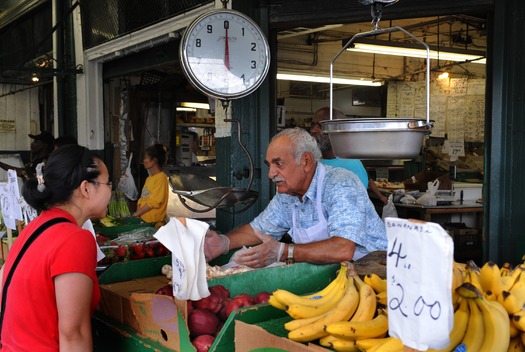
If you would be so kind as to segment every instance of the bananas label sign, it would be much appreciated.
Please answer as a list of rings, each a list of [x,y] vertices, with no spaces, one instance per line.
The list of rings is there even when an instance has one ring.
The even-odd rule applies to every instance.
[[[388,241],[387,256],[387,294],[389,335],[401,339],[404,345],[415,349],[424,351],[430,348],[440,349],[449,345],[449,333],[453,326],[454,312],[452,302],[453,241],[446,231],[438,224],[413,220],[394,218],[387,218],[385,222]]]

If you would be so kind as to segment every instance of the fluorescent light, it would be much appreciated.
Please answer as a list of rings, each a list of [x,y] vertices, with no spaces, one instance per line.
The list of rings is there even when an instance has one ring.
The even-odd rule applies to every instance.
[[[279,80],[302,81],[306,82],[321,83],[330,83],[330,77],[326,76],[302,75],[297,74],[277,73],[277,79]],[[333,84],[353,85],[370,86],[381,86],[383,83],[380,81],[371,80],[367,79],[354,79],[336,78],[332,79]]]
[[[178,111],[195,112],[196,112],[196,108],[182,107],[178,107],[177,106],[176,111]]]
[[[210,108],[210,107],[208,103],[190,102],[181,102],[180,106],[188,108],[202,109],[209,110]]]
[[[354,43],[352,48],[346,48],[350,51],[375,54],[412,57],[421,58],[427,58],[427,51],[421,48],[417,48],[417,45],[406,43],[402,43],[374,40],[370,40],[360,39],[360,42]],[[438,48],[434,46],[429,46],[430,51],[429,55],[431,59],[437,59],[445,61],[458,61],[456,62],[470,61],[473,63],[486,64],[485,54],[483,51],[463,50],[452,48]]]

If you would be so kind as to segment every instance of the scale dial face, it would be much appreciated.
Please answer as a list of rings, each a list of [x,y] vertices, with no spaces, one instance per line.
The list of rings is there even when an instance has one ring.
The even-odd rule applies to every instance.
[[[256,23],[244,14],[233,10],[222,9],[212,11],[202,15],[190,24],[183,35],[180,47],[180,54],[182,67],[188,79],[198,90],[211,97],[227,100],[246,96],[258,88],[262,84],[268,72],[270,60],[268,43],[263,33]]]

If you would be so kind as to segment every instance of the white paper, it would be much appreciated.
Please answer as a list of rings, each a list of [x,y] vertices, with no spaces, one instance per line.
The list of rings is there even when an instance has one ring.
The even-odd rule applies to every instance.
[[[172,253],[173,287],[173,294],[176,298],[184,300],[198,300],[210,295],[208,288],[206,274],[206,263],[204,253],[204,241],[205,235],[209,227],[206,222],[186,218],[186,227],[176,218],[171,218],[169,222],[158,230],[154,236]]]
[[[96,233],[93,226],[92,221],[88,219],[82,226],[83,229],[85,229],[89,230],[92,234],[94,238],[96,244],[97,252],[97,262],[105,258],[105,255],[101,250],[96,240]]]
[[[404,345],[423,351],[430,348],[440,349],[449,345],[449,334],[453,326],[452,285],[453,251],[453,241],[446,231],[438,224],[413,220],[394,218],[387,218],[385,222],[388,241],[387,260],[389,334],[402,340]]]

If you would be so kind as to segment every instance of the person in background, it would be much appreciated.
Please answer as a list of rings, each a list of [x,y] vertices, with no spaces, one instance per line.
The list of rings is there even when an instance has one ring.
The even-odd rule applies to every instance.
[[[147,177],[137,204],[137,209],[132,216],[141,217],[145,222],[156,223],[160,226],[164,224],[167,210],[167,206],[169,194],[168,177],[163,168],[166,161],[166,150],[164,146],[160,144],[156,144],[146,148],[143,163],[144,167],[150,175]]]
[[[234,259],[237,263],[253,267],[264,267],[277,261],[298,262],[309,262],[315,264],[339,263],[346,260],[358,259],[371,251],[386,250],[387,244],[385,225],[378,215],[362,183],[354,173],[344,169],[327,166],[320,163],[321,153],[315,139],[305,130],[301,128],[284,129],[273,137],[267,149],[265,163],[269,167],[268,176],[276,184],[277,192],[264,211],[248,224],[244,225],[224,236],[210,230],[205,237],[204,251],[207,262],[230,250],[247,246],[255,246],[236,252]],[[279,241],[285,233],[289,233],[293,243],[287,244]]]
[[[194,165],[198,163],[198,161],[197,154],[200,147],[199,142],[200,142],[198,133],[191,131],[188,132],[184,134],[188,134],[192,136],[191,149],[191,165]],[[183,147],[180,144],[176,149],[176,161],[179,165],[183,165],[182,150]]]
[[[93,351],[91,316],[100,299],[100,292],[96,272],[96,243],[92,233],[80,227],[90,218],[101,218],[105,216],[111,193],[108,170],[105,164],[94,152],[77,145],[68,145],[57,150],[50,155],[45,164],[37,166],[37,176],[28,180],[23,186],[22,193],[27,203],[40,212],[39,216],[30,222],[21,232],[11,249],[4,265],[0,271],[2,288],[3,320],[1,335],[1,351]],[[63,222],[51,225],[31,244],[31,238],[46,222],[62,218]],[[12,273],[12,278],[8,286],[6,279]],[[24,252],[22,248],[29,244],[28,250]],[[13,264],[20,258],[18,265]]]
[[[14,167],[4,163],[0,161],[0,167],[6,171],[10,169],[16,171],[18,177],[21,177],[24,182],[30,178],[35,176],[35,171],[36,165],[46,160],[50,153],[53,151],[54,147],[55,140],[52,134],[46,131],[42,131],[41,133],[37,135],[29,134],[28,136],[33,139],[30,147],[31,151],[31,161],[22,167]]]
[[[63,136],[61,136],[56,138],[54,142],[54,149],[56,149],[64,145],[73,144],[78,144],[77,139],[74,137],[67,135]]]
[[[330,119],[330,107],[323,107],[315,112],[312,118],[311,125],[311,134],[316,140],[322,152],[322,164],[344,168],[357,174],[365,186],[367,188],[371,190],[381,202],[385,205],[388,203],[388,198],[380,192],[373,179],[369,178],[368,174],[361,161],[356,159],[345,159],[337,158],[334,154],[329,137],[328,135],[322,132],[320,121]],[[332,112],[332,119],[343,119],[346,117],[343,111],[333,107]]]

